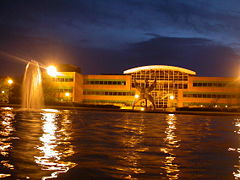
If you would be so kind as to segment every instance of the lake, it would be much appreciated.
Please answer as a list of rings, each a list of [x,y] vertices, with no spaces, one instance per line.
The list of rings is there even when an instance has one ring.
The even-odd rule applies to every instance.
[[[56,110],[46,109],[40,112],[29,112],[19,111],[9,108],[1,108],[0,113],[0,178],[5,179],[125,179],[130,179],[134,180],[151,179],[236,179],[240,178],[240,117],[234,116],[218,116],[167,114],[153,113],[111,112],[68,110]]]

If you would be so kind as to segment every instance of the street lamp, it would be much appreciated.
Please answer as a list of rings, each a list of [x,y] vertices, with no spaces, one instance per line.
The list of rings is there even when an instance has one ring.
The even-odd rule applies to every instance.
[[[135,94],[134,98],[135,97],[137,99],[140,97],[139,94]]]
[[[174,95],[170,95],[169,98],[170,100],[174,100],[175,99]]]
[[[57,71],[56,67],[51,65],[52,66],[48,66],[46,69],[48,74],[49,75],[53,77],[56,77],[57,75]]]
[[[13,84],[13,80],[12,79],[8,79],[7,82],[9,85]]]
[[[68,93],[67,91],[65,94],[66,97],[69,97],[70,95],[69,91]]]

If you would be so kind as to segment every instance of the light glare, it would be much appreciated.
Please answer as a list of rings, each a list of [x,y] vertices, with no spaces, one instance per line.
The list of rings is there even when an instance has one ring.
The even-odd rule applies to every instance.
[[[135,98],[138,99],[140,96],[137,94],[135,94]]]
[[[49,66],[48,65],[47,70],[48,75],[53,76],[51,77],[56,77],[57,75],[57,70],[55,66]]]
[[[12,79],[8,79],[7,83],[8,81],[8,84],[11,84],[9,85],[13,84],[13,80]]]
[[[169,96],[170,100],[174,100],[175,97],[172,95]]]

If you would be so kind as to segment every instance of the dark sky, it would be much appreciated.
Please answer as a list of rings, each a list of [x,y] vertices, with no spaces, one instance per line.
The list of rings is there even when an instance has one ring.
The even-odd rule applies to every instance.
[[[175,65],[196,71],[199,76],[236,76],[240,74],[240,0],[196,0],[192,1],[176,0],[43,0],[39,1],[33,0],[0,0],[0,75],[20,75],[24,69],[24,64],[12,57],[6,57],[3,53],[29,60],[34,59],[44,64],[59,63],[65,63],[74,64],[81,67],[84,74],[114,73],[119,74],[123,71],[133,67],[145,65]]]

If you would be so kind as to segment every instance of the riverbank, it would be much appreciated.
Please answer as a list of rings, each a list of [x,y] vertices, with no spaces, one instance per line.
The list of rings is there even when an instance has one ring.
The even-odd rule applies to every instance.
[[[202,111],[196,110],[186,110],[166,111],[157,111],[159,110],[151,111],[138,111],[130,109],[121,109],[116,107],[104,106],[66,106],[48,105],[43,108],[50,109],[71,110],[93,111],[118,112],[125,112],[144,113],[154,113],[171,114],[175,114],[202,115],[224,116],[231,116],[235,115],[236,116],[240,116],[240,112],[236,111],[215,111],[205,110],[207,111],[201,110]],[[0,104],[0,107],[7,107],[20,108],[20,105],[18,104]]]

